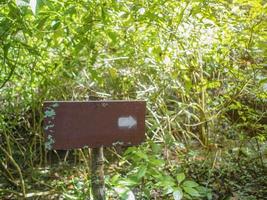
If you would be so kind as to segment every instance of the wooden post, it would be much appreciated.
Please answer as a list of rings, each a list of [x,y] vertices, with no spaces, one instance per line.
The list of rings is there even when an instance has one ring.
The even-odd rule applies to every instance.
[[[105,191],[104,172],[104,160],[103,147],[99,147],[101,148],[92,148],[91,159],[91,180],[93,199],[96,200],[105,200]]]

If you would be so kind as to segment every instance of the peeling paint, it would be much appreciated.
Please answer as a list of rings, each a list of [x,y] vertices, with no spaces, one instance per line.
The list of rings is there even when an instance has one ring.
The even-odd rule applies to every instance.
[[[45,126],[45,128],[43,129],[48,130],[49,128],[53,128],[54,126],[54,124],[49,125]]]
[[[108,103],[101,103],[102,107],[107,107],[108,105]]]
[[[113,146],[122,145],[124,144],[124,142],[118,141],[112,143]]]
[[[53,145],[55,142],[54,137],[53,139],[52,135],[48,135],[47,140],[45,143],[45,149],[50,150],[51,150]]]
[[[52,117],[54,117],[56,114],[54,110],[52,109],[48,110],[46,110],[45,113],[45,118]]]
[[[55,102],[57,103],[52,104],[52,107],[55,108],[59,106],[59,103]]]

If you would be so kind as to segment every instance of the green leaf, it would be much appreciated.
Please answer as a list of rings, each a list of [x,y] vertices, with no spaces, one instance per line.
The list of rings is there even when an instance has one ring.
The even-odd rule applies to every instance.
[[[164,176],[160,176],[157,184],[156,185],[166,188],[175,186],[176,185],[174,180],[171,176],[167,175],[162,175]]]
[[[177,191],[176,189],[173,193],[174,200],[181,200],[183,196],[183,192],[179,189]]]
[[[188,194],[191,196],[197,197],[200,196],[199,192],[195,189],[191,187],[183,187],[183,190]]]
[[[120,186],[122,187],[115,187],[114,190],[119,194],[120,198],[120,199],[127,200],[135,200],[135,197],[133,192],[127,187],[126,187]]]
[[[267,78],[264,78],[260,80],[259,83],[262,84],[266,84],[267,82]]]
[[[117,41],[117,34],[114,32],[112,31],[110,31],[107,33],[109,37],[112,41],[114,43],[118,42]]]
[[[137,176],[139,179],[145,176],[147,169],[147,167],[145,166],[141,166],[138,171]]]
[[[40,30],[43,30],[45,24],[49,18],[49,16],[46,16],[42,18],[38,21],[36,28]]]
[[[120,181],[120,175],[118,174],[114,175],[110,180],[110,181],[112,184],[116,184],[119,179]]]
[[[109,67],[109,73],[112,79],[116,79],[118,76],[118,74],[117,69],[111,67],[110,69]]]
[[[179,184],[185,179],[185,174],[183,173],[179,173],[176,177],[177,180]]]
[[[149,158],[149,163],[154,166],[159,167],[163,166],[165,164],[164,160],[160,159],[157,159],[153,157],[151,158]]]
[[[54,19],[51,23],[51,27],[54,31],[55,30],[60,26],[60,21],[56,19],[55,21]]]
[[[152,150],[154,154],[159,154],[161,150],[161,145],[156,143],[152,143],[151,146]]]
[[[119,183],[120,185],[125,186],[129,186],[129,187],[137,185],[138,183],[136,180],[128,178],[123,179],[125,180],[120,180]]]
[[[146,160],[148,160],[148,157],[146,153],[145,152],[137,151],[136,154],[139,158]]]
[[[199,186],[198,183],[197,183],[193,181],[187,181],[183,182],[183,184],[184,187],[189,187],[193,188],[194,187],[198,187]]]
[[[196,188],[198,192],[199,192],[201,196],[206,196],[208,200],[211,200],[212,198],[212,194],[210,190],[210,189],[207,188],[202,186],[200,186]]]

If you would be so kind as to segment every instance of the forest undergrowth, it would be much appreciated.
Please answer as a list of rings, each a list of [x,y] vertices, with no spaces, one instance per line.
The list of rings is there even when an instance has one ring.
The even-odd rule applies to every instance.
[[[141,146],[105,148],[105,178],[107,199],[138,200],[200,199],[215,200],[261,200],[267,198],[267,71],[266,64],[267,46],[267,3],[263,0],[208,0],[184,0],[180,1],[170,0],[140,1],[108,0],[80,1],[68,0],[59,1],[45,0],[8,0],[0,2],[0,199],[92,199],[90,188],[90,149],[86,148],[66,151],[45,150],[43,125],[43,103],[47,100],[88,101],[88,99],[105,100],[143,100],[147,101],[146,126],[146,140]]]

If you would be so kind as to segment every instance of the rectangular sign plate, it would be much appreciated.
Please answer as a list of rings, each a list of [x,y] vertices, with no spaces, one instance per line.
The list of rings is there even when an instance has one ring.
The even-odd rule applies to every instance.
[[[77,102],[53,101],[48,101],[44,103],[44,130],[46,138],[46,142],[45,144],[47,149],[61,149],[65,150],[68,149],[81,148],[86,146],[92,148],[103,146],[112,146],[119,145],[128,146],[140,144],[145,139],[145,119],[146,105],[145,101],[99,101]]]

